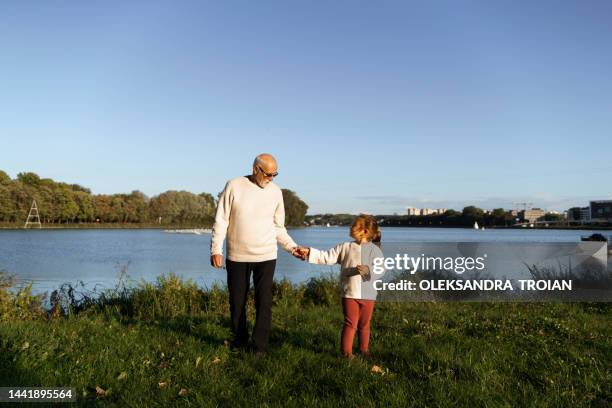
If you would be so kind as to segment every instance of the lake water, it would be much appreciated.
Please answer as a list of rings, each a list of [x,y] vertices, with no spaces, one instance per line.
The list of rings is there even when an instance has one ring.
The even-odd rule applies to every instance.
[[[190,278],[202,286],[209,286],[216,282],[224,284],[226,280],[226,271],[212,268],[209,264],[210,235],[172,234],[156,230],[0,230],[0,270],[16,276],[19,284],[33,281],[35,293],[56,289],[63,283],[76,283],[82,280],[89,288],[100,287],[114,287],[122,270],[126,268],[130,279],[136,282],[141,280],[154,281],[157,276],[173,272],[185,278]],[[493,229],[482,231],[467,229],[429,228],[384,228],[383,233],[383,242],[578,242],[582,236],[597,232],[586,230],[559,230]],[[298,244],[324,249],[328,249],[338,243],[350,240],[347,227],[290,229],[289,233]],[[287,278],[293,282],[302,282],[323,272],[333,271],[333,267],[312,265],[298,260],[280,249],[275,279]]]

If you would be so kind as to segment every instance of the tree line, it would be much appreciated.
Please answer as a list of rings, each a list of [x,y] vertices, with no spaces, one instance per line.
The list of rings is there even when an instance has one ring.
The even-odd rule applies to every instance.
[[[439,227],[472,227],[476,221],[481,226],[510,226],[516,223],[517,215],[509,211],[502,208],[498,208],[488,212],[474,206],[467,206],[461,211],[450,209],[441,214],[434,214],[422,216],[410,215],[376,215],[375,217],[381,226]],[[355,216],[350,214],[322,214],[318,215],[311,215],[306,217],[306,222],[311,225],[341,225],[343,226],[351,224]],[[556,221],[562,218],[557,214],[546,214],[544,219],[547,221]]]
[[[14,180],[5,172],[0,169],[0,222],[11,223],[23,223],[27,217],[32,204],[32,200],[36,200],[41,222],[45,224],[88,223],[157,224],[166,225],[192,225],[209,226],[213,225],[217,201],[210,193],[195,194],[187,191],[178,191],[170,190],[150,198],[136,189],[128,194],[92,194],[91,190],[80,185],[57,182],[49,178],[42,178],[31,172],[19,173]],[[293,191],[282,189],[285,202],[286,224],[290,226],[303,225],[308,206]]]
[[[447,210],[442,214],[434,214],[422,216],[411,216],[407,215],[395,216],[386,216],[382,223],[386,225],[413,226],[429,226],[458,227],[472,227],[476,221],[481,226],[491,227],[496,226],[509,226],[516,223],[516,215],[513,215],[511,211],[504,210],[503,208],[498,208],[488,212],[474,206],[466,206],[460,212],[452,209]]]

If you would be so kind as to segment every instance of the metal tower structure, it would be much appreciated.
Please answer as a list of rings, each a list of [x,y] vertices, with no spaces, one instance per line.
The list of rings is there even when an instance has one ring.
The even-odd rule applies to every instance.
[[[34,199],[27,218],[23,229],[28,228],[29,225],[36,225],[39,227],[37,228],[42,228],[42,224],[41,224],[38,210],[37,205],[35,200]],[[31,219],[33,219],[36,221],[31,221]]]
[[[518,213],[520,210],[520,206],[521,206],[524,208],[521,210],[526,211],[529,206],[530,209],[533,204],[534,203],[529,202],[517,202],[519,203],[514,203],[516,210]]]

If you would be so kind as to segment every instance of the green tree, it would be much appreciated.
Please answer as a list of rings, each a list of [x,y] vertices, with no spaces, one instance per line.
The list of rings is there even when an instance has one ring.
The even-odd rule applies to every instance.
[[[18,180],[24,184],[36,187],[39,185],[40,181],[40,177],[36,174],[32,172],[27,172],[23,173],[24,172],[17,174],[17,180]]]
[[[282,189],[283,198],[285,210],[285,224],[288,226],[302,226],[304,223],[305,216],[308,209],[308,205],[298,197],[296,193],[291,190],[286,189]]]
[[[79,209],[77,216],[78,221],[83,222],[90,222],[94,220],[94,202],[93,198],[90,194],[85,191],[80,190],[76,190],[73,194],[76,203]]]
[[[11,191],[11,197],[14,204],[15,210],[13,214],[13,218],[10,222],[23,221],[27,217],[32,201],[32,197],[34,190],[29,186],[18,180],[10,184],[9,188]]]
[[[563,216],[561,214],[551,213],[546,213],[543,220],[551,222],[559,221],[563,220]]]
[[[111,222],[124,222],[125,216],[125,210],[124,208],[125,204],[125,200],[121,194],[115,194],[111,196],[110,204],[111,214]]]
[[[461,215],[461,213],[453,209],[447,209],[444,213],[443,215],[448,218],[453,217],[457,217]]]
[[[47,178],[42,178],[36,190],[36,199],[40,217],[42,223],[50,223],[55,220],[59,220],[59,215],[58,213],[57,204],[54,199],[55,190],[58,188],[58,184],[51,179]]]
[[[102,222],[112,222],[113,218],[112,210],[111,205],[111,195],[96,195],[93,197],[94,213],[94,219],[98,219]]]
[[[190,224],[211,225],[214,217],[215,205],[215,201],[212,195],[208,193],[202,193],[198,195],[185,191],[167,191],[150,199],[149,210],[152,221],[156,221],[161,217],[162,223],[167,224]]]
[[[215,213],[216,209],[216,202],[212,194],[208,193],[200,193],[199,198],[202,204],[202,212],[201,216],[202,222],[208,225],[213,225]]]
[[[505,217],[506,213],[506,211],[502,208],[497,208],[492,210],[492,216],[499,219],[503,219]]]
[[[143,193],[137,190],[133,190],[130,194],[123,197],[125,205],[124,208],[124,222],[132,222],[139,223],[148,221],[149,215],[149,210],[148,197]]]
[[[0,185],[8,186],[12,181],[9,175],[5,172],[1,170],[0,171]]]
[[[481,222],[484,217],[484,213],[483,210],[474,206],[468,206],[464,208],[462,212],[462,216],[464,220],[465,221],[469,223],[473,223],[474,221]]]
[[[174,221],[179,218],[180,209],[176,199],[177,192],[171,190],[162,193],[152,198],[150,202],[150,214],[153,220],[157,220],[161,218],[162,224],[168,224],[176,222]]]
[[[54,196],[54,202],[56,206],[58,221],[61,222],[73,222],[77,217],[79,213],[79,207],[76,201],[71,189],[64,185],[60,185],[56,190]]]
[[[9,187],[5,185],[0,184],[0,222],[11,222],[15,215],[15,209],[14,202],[11,195],[11,191]]]
[[[79,192],[84,192],[88,194],[91,194],[91,190],[82,186],[81,186],[78,184],[72,184],[68,186],[70,187],[72,191]]]

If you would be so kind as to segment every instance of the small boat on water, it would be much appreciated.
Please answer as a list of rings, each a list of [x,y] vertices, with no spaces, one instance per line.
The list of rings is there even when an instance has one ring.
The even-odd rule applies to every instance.
[[[473,229],[478,230],[479,230],[479,226],[477,222],[475,222],[473,226]]]
[[[581,241],[584,242],[606,242],[607,244],[607,249],[608,255],[610,258],[612,255],[612,236],[607,236],[607,237],[600,233],[595,233],[588,236],[581,236]],[[609,263],[610,262],[612,262],[612,258],[611,257]]]
[[[213,231],[210,229],[178,229],[174,230],[164,230],[164,232],[168,233],[189,234],[201,235],[204,234],[209,234]]]
[[[592,234],[588,236],[589,237],[585,236],[580,237],[580,240],[586,242],[590,241],[605,242],[611,242],[610,237],[607,238],[602,235],[603,234],[599,234],[595,233],[597,234]]]

